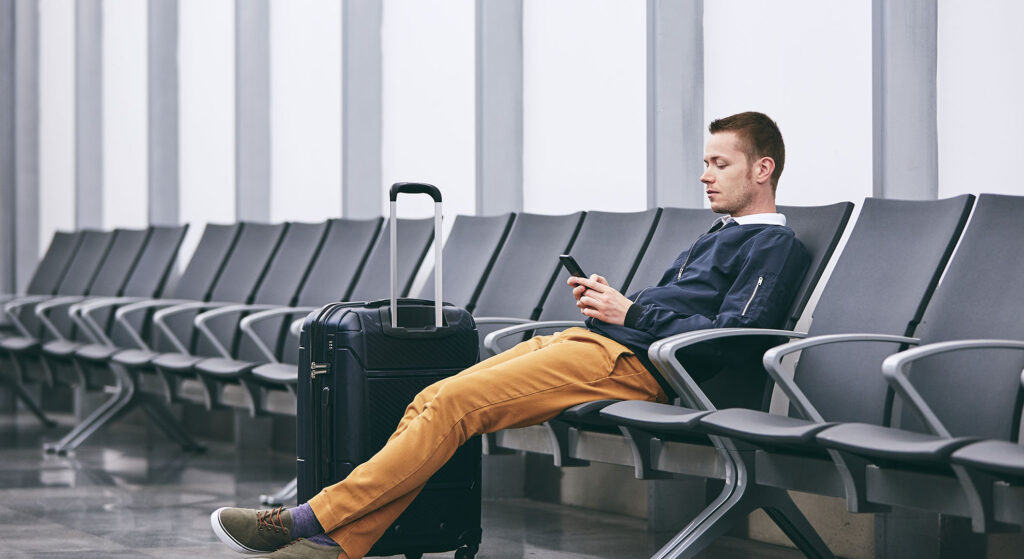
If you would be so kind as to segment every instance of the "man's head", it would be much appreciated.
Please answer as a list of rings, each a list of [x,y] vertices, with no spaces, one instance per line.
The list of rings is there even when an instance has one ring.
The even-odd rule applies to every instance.
[[[727,213],[736,216],[775,211],[774,194],[784,166],[785,154],[783,139],[776,124],[764,114],[755,112],[745,112],[713,121],[708,127],[711,134],[706,147],[705,160],[706,170],[702,177],[713,210],[720,213]]]

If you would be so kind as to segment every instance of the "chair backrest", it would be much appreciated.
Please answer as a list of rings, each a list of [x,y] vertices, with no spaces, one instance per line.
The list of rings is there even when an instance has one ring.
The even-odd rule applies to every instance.
[[[814,335],[865,332],[898,335],[912,334],[962,232],[974,201],[973,196],[966,195],[943,200],[917,201],[866,199],[858,219],[815,308],[809,334]],[[818,411],[829,421],[864,421],[878,424],[885,420],[888,406],[888,387],[879,370],[883,359],[898,349],[894,344],[835,344],[809,349],[801,354],[794,378]]]
[[[406,296],[433,239],[433,217],[423,219],[398,219],[397,236],[397,259],[398,263],[397,278],[399,292],[398,296]],[[388,223],[382,229],[348,298],[353,301],[366,301],[390,298],[390,237],[389,228],[392,224]]]
[[[205,301],[209,299],[211,291],[218,276],[233,248],[243,227],[239,222],[232,224],[207,224],[185,270],[178,279],[173,291],[173,298],[186,300]]]
[[[334,219],[329,221],[329,227],[323,244],[316,256],[314,263],[301,288],[297,302],[301,306],[321,306],[327,303],[346,300],[382,226],[383,218],[379,217],[365,220],[347,219]]]
[[[779,206],[778,211],[786,215],[788,224],[809,253],[810,261],[804,280],[794,296],[789,315],[784,327],[792,329],[803,310],[834,251],[844,231],[853,208],[853,203],[844,202],[826,206],[812,207],[795,207]],[[723,352],[731,361],[710,378],[701,384],[702,389],[719,408],[731,407],[764,408],[770,400],[772,385],[759,362],[765,340],[759,339],[754,341],[732,340]]]
[[[326,221],[319,223],[290,223],[278,247],[272,258],[253,298],[252,302],[258,304],[292,305],[297,297],[299,289],[309,270],[316,254],[322,244],[328,225]]]
[[[582,212],[565,215],[543,215],[527,213],[518,214],[496,261],[476,301],[474,315],[480,317],[502,317],[537,318],[540,313],[540,307],[553,281],[559,254],[566,253],[572,245],[584,216]]]
[[[56,231],[46,252],[35,269],[26,289],[26,294],[37,295],[46,295],[53,294],[64,277],[64,273],[69,266],[78,246],[82,239],[82,232],[68,232]]]
[[[478,216],[460,215],[456,217],[443,248],[443,277],[442,296],[445,301],[466,308],[472,312],[477,298],[506,238],[515,214],[507,213],[495,216]],[[424,299],[434,300],[435,277],[433,267],[418,296]]]
[[[288,224],[244,223],[240,234],[211,291],[210,300],[219,302],[250,303],[258,287],[286,229]]]
[[[188,228],[187,224],[176,226],[151,226],[149,235],[144,248],[137,261],[122,292],[123,296],[136,297],[154,297],[160,294],[171,271]]]
[[[988,338],[1024,340],[1024,298],[1017,293],[1018,282],[1024,275],[1024,252],[1019,241],[1024,237],[1024,197],[982,194],[962,240],[922,319],[918,334],[923,344],[960,339],[979,339]],[[1018,351],[986,350],[950,353],[916,362],[910,369],[911,381],[953,436],[972,436],[1017,441],[1022,401],[1020,375],[1024,365],[1024,354]],[[897,423],[902,428],[922,430],[917,416],[905,408]]]
[[[629,282],[626,291],[636,292],[646,287],[658,284],[669,270],[672,264],[683,251],[687,250],[694,240],[707,231],[718,216],[708,209],[664,208],[657,222],[654,232],[635,272]]]
[[[98,296],[120,296],[123,289],[144,247],[149,234],[149,230],[137,229],[116,229],[114,233],[114,238],[106,255],[87,291],[87,295]]]
[[[587,213],[570,252],[587,274],[598,274],[604,276],[612,287],[621,291],[633,274],[651,236],[661,209],[652,209],[647,211],[622,213],[614,212],[592,211]],[[542,305],[539,320],[581,320],[585,319],[576,304],[567,283],[569,275],[559,261],[555,260],[544,263],[555,272],[555,279]]]
[[[82,239],[67,269],[61,282],[56,291],[57,295],[85,295],[106,255],[114,236],[114,231],[103,231],[87,230],[82,233]]]

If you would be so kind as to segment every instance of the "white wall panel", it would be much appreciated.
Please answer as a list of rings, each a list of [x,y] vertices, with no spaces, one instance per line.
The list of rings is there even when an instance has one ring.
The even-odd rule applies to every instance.
[[[609,0],[568,0],[556,2],[525,0],[523,10],[524,58],[524,211],[560,214],[584,209],[629,211],[646,208],[646,3]]]
[[[1024,106],[1021,102],[1021,92],[1024,88],[1024,66],[1019,61],[1024,49],[1024,35],[1020,34],[1019,23],[1024,16],[1024,3],[1013,0],[995,0],[963,1],[939,0],[938,7],[937,115],[938,121],[939,197],[982,192],[1024,195],[1024,179],[1016,171],[1015,166],[1024,147],[1020,132],[1024,127]]]
[[[387,211],[387,192],[393,182],[426,182],[436,185],[443,192],[446,215],[471,214],[475,212],[475,69],[474,4],[472,0],[385,0],[383,6],[382,43],[382,211]],[[399,216],[433,216],[432,204],[426,196],[402,198]]]
[[[755,0],[719,0],[704,3],[705,68],[705,121],[748,110],[764,112],[777,121],[788,148],[785,169],[780,181],[777,199],[781,204],[804,205],[826,204],[844,200],[859,201],[872,193],[872,119],[871,2],[821,2],[817,0],[793,0],[786,2],[762,2]]]
[[[188,256],[206,222],[234,222],[235,170],[235,63],[234,2],[230,0],[179,0],[179,70],[180,90],[179,103],[180,219],[192,225],[181,254]]]
[[[103,31],[102,48],[103,80],[102,88],[103,140],[103,218],[105,227],[145,227],[148,222],[148,181],[147,26],[147,3],[136,0],[104,0],[102,26]]]
[[[75,227],[75,132],[74,86],[75,56],[74,46],[75,12],[74,3],[61,0],[39,0],[39,202],[40,206],[39,241],[40,254],[45,251],[55,229],[70,230]]]
[[[312,221],[340,216],[341,212],[341,4],[335,0],[270,0],[271,213],[271,221],[295,220]]]

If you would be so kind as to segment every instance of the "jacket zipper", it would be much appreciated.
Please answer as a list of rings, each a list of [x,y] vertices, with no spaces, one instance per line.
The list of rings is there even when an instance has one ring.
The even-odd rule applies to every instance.
[[[748,310],[750,305],[754,299],[760,286],[762,285],[763,281],[763,276],[760,276],[758,279],[753,292],[746,304],[741,315],[742,316],[746,316]]]

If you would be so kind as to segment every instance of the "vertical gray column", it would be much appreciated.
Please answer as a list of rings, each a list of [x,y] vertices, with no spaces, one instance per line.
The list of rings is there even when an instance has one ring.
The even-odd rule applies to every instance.
[[[175,0],[148,0],[148,154],[149,162],[148,177],[149,223],[155,225],[176,225],[179,221],[180,193],[179,170],[179,134],[178,121],[179,111],[178,34],[179,2]]]
[[[873,149],[874,195],[879,197],[917,199],[935,199],[938,193],[936,71],[937,67],[937,0],[909,1],[891,1],[873,0]]]
[[[15,110],[15,6],[13,0],[0,0],[0,294],[16,292],[16,268],[14,259],[16,234],[15,188],[16,178],[15,161],[16,157]]]
[[[342,210],[344,217],[367,218],[381,215],[382,211],[382,116],[382,81],[381,77],[382,59],[381,41],[382,3],[378,0],[343,0],[342,9]]]
[[[236,0],[236,90],[236,220],[268,221],[270,216],[270,115],[269,0]]]
[[[26,287],[39,258],[39,231],[40,211],[39,188],[39,46],[39,30],[38,0],[16,0],[14,4],[15,19],[14,40],[14,61],[15,67],[13,89],[14,93],[15,173],[14,201],[15,243],[14,265],[17,289],[21,290]]]
[[[475,109],[476,131],[476,212],[478,216],[522,211],[523,200],[523,0],[476,0],[476,56],[475,67],[476,105]]]
[[[679,2],[672,0],[647,0],[647,53],[648,75],[647,93],[648,135],[648,206],[703,207],[703,188],[698,179],[703,172],[704,100],[703,1]]]
[[[75,79],[76,219],[76,227],[81,228],[99,228],[103,227],[102,106],[102,0],[78,0],[75,4],[75,46],[76,50]]]

